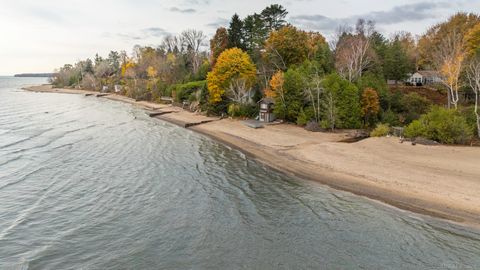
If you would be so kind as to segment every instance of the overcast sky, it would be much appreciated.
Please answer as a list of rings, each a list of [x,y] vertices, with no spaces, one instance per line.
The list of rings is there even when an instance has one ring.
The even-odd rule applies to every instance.
[[[281,4],[289,11],[288,22],[307,30],[316,30],[328,37],[339,25],[352,24],[360,17],[376,20],[377,29],[388,36],[394,31],[405,30],[420,35],[432,24],[443,21],[456,12],[463,11],[480,13],[480,0],[308,0],[269,1],[265,0],[177,0],[54,0],[0,0],[0,75],[8,75],[25,72],[49,72],[59,66],[92,56],[98,53],[105,56],[110,50],[125,50],[129,53],[134,45],[158,45],[166,34],[176,34],[187,28],[201,29],[210,37],[218,26],[227,26],[230,18],[236,12],[242,17],[262,10],[265,6],[275,3]]]

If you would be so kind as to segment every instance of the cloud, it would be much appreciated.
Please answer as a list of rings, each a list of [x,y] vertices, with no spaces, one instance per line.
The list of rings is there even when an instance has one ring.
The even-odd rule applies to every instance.
[[[394,7],[392,9],[385,11],[375,11],[363,14],[350,16],[343,18],[332,18],[322,15],[301,15],[293,16],[289,19],[294,23],[310,29],[329,31],[332,31],[339,26],[346,25],[351,25],[361,18],[374,21],[379,25],[388,25],[406,22],[413,22],[422,21],[428,19],[436,18],[438,13],[433,10],[438,9],[446,9],[452,6],[452,2],[419,2],[419,3],[403,5]]]
[[[45,8],[39,7],[34,7],[30,8],[26,8],[27,13],[31,16],[41,19],[48,22],[55,23],[65,23],[67,22],[66,18],[59,13],[60,12],[55,12],[51,10]]]
[[[182,9],[177,7],[173,7],[169,9],[171,12],[188,13],[195,13],[196,11],[196,9],[190,8]]]
[[[147,36],[156,37],[160,37],[168,35],[172,34],[171,33],[162,28],[158,27],[152,27],[144,29],[141,31],[147,35]]]
[[[215,29],[220,27],[224,27],[228,26],[229,22],[229,20],[224,18],[217,18],[216,20],[210,23],[206,24],[207,27],[213,28]]]
[[[210,4],[210,0],[186,0],[184,1],[186,4],[193,5],[208,5]]]
[[[146,28],[142,29],[137,32],[133,33],[105,33],[101,36],[108,38],[119,38],[123,40],[129,41],[134,40],[141,40],[151,38],[156,38],[163,37],[169,35],[171,35],[171,33],[162,28],[158,27],[149,27],[151,28]]]

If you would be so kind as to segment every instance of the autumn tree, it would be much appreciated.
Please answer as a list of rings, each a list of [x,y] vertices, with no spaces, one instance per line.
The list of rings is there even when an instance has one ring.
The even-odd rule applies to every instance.
[[[480,22],[473,27],[471,29],[467,34],[465,38],[466,42],[466,46],[467,54],[470,56],[480,55]]]
[[[453,31],[446,36],[438,46],[436,49],[433,62],[436,69],[439,71],[442,82],[447,88],[448,92],[448,106],[452,105],[457,108],[459,99],[460,77],[466,53],[464,47],[464,40],[460,33]]]
[[[103,60],[94,66],[94,73],[96,77],[100,79],[102,78],[106,78],[110,76],[115,72],[113,68],[107,60]]]
[[[372,63],[375,57],[374,52],[371,46],[371,36],[374,32],[374,23],[371,21],[367,21],[360,19],[356,25],[355,32],[351,33],[347,32],[342,33],[336,46],[335,59],[335,67],[341,76],[351,82],[361,77],[363,73]]]
[[[361,104],[362,115],[364,118],[364,122],[366,125],[370,125],[374,124],[374,123],[377,118],[379,111],[380,113],[380,108],[379,97],[377,93],[374,89],[370,88],[366,88],[362,93]]]
[[[444,46],[445,39],[451,40],[453,35],[460,37],[464,40],[464,38],[480,21],[480,16],[472,13],[457,13],[449,18],[447,21],[437,24],[429,28],[425,34],[420,37],[417,48],[418,48],[419,60],[418,62],[421,68],[426,69],[433,67],[434,68],[438,66],[438,63],[434,63],[436,60],[436,56],[440,47]]]
[[[432,67],[440,73],[443,84],[447,87],[448,93],[448,106],[453,105],[456,109],[459,99],[458,93],[460,86],[460,77],[462,70],[464,61],[467,55],[466,46],[467,35],[480,21],[480,16],[473,14],[461,13],[457,13],[445,22],[437,24],[430,28],[425,35],[423,35],[419,41],[418,46],[420,57],[420,64],[424,67]]]
[[[292,65],[301,63],[310,58],[317,56],[317,52],[321,49],[320,45],[327,45],[324,37],[318,33],[310,33],[300,30],[293,26],[285,26],[278,30],[271,32],[265,43],[265,56],[276,69],[286,70]]]
[[[284,72],[280,70],[276,71],[278,72],[275,72],[271,79],[269,83],[269,88],[265,90],[265,96],[267,97],[274,98],[278,97],[282,99],[282,103],[284,103],[284,92],[283,88],[284,82]]]
[[[225,96],[235,102],[240,103],[246,103],[249,101],[251,88],[255,82],[256,76],[256,68],[247,53],[238,48],[231,48],[222,52],[218,58],[215,66],[212,71],[208,73],[207,78],[208,88],[210,95],[210,103],[217,103],[223,100],[224,95]]]
[[[206,37],[203,33],[204,32],[193,29],[189,29],[182,32],[181,36],[181,40],[187,54],[187,57],[191,60],[192,70],[193,74],[197,74],[200,66],[202,62],[200,55],[200,49],[202,44]]]
[[[181,43],[178,37],[172,35],[169,35],[165,36],[160,47],[166,51],[166,53],[171,53],[176,54],[180,52],[182,45],[181,47]]]
[[[480,54],[477,54],[476,56],[471,59],[467,67],[466,75],[468,83],[471,88],[475,94],[475,99],[474,112],[476,116],[477,134],[480,139],[480,113],[478,107],[479,107],[480,99]]]
[[[217,59],[222,52],[228,48],[228,34],[226,29],[222,27],[221,27],[216,30],[216,32],[214,36],[210,41],[210,47],[211,53],[210,57],[211,65],[214,66],[216,62]]]

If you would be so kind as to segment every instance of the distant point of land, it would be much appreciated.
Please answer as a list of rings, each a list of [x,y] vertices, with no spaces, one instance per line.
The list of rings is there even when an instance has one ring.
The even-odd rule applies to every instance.
[[[56,74],[54,73],[24,73],[20,74],[15,74],[14,77],[52,77]]]

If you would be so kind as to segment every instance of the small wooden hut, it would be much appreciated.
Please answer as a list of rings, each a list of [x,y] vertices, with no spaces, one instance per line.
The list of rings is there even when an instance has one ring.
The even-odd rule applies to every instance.
[[[258,103],[260,104],[259,117],[259,121],[264,122],[272,122],[276,120],[275,116],[273,112],[274,105],[275,103],[274,99],[270,98],[262,98]]]

